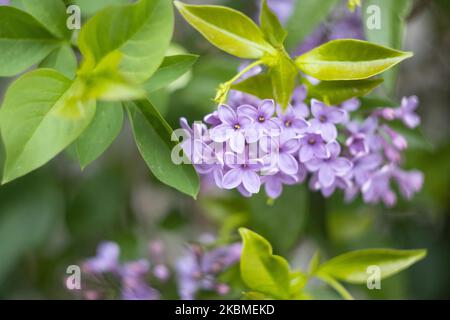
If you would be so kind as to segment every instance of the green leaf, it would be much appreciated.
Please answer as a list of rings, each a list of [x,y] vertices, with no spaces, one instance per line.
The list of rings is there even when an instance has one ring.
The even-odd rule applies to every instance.
[[[267,53],[274,53],[275,49],[264,39],[264,35],[257,25],[249,18],[240,12],[226,7],[206,5],[205,6],[193,5],[187,5],[175,0],[174,4],[186,21],[201,33],[207,40],[220,49],[230,54],[241,58],[252,59],[258,59],[263,57]]]
[[[89,17],[93,15],[106,7],[114,5],[122,5],[126,4],[130,2],[129,0],[94,0],[96,1],[90,0],[67,0],[65,1],[71,4],[74,4],[80,7],[82,16],[85,17]]]
[[[82,68],[82,73],[89,73],[105,59],[112,55],[119,53],[122,58],[119,68],[120,73],[129,80],[137,83],[141,83],[148,79],[157,69],[163,60],[171,39],[173,30],[173,12],[171,2],[166,0],[141,0],[134,4],[106,8],[98,13],[85,24],[80,32],[78,44],[85,59]]]
[[[53,51],[40,63],[39,68],[49,68],[54,69],[60,72],[67,77],[71,79],[75,78],[77,67],[77,59],[75,54],[70,45],[63,45]]]
[[[273,88],[273,94],[277,102],[285,109],[290,102],[292,95],[296,85],[296,79],[298,75],[298,71],[295,65],[286,53],[281,55],[275,65],[270,68],[269,71]]]
[[[335,81],[323,81],[316,85],[308,85],[308,97],[324,101],[331,105],[336,105],[355,97],[362,97],[368,94],[382,83],[383,83],[383,79],[368,79],[364,80]]]
[[[287,261],[283,258],[272,253],[272,248],[269,242],[259,235],[245,228],[240,228],[239,231],[243,241],[243,248],[240,265],[241,271],[241,276],[246,285],[252,290],[279,299],[288,299],[290,294],[290,283],[291,279],[289,266]]]
[[[258,75],[248,78],[238,83],[234,84],[231,88],[234,90],[236,90],[253,95],[261,99],[274,99],[273,92],[271,77],[266,74],[258,74]]]
[[[0,6],[0,77],[8,77],[16,75],[24,71],[40,61],[59,45],[58,40],[54,38],[52,34],[32,16],[15,8],[7,6]]]
[[[85,93],[84,91],[85,96],[91,99],[97,99],[107,101],[119,101],[140,99],[145,97],[145,91],[141,86],[132,82],[121,73],[118,71],[119,65],[122,60],[122,53],[115,51],[103,59],[100,64],[96,66],[94,70],[87,75],[81,73],[80,77],[86,84]]]
[[[345,39],[331,41],[304,54],[296,59],[296,64],[301,71],[320,80],[357,80],[366,79],[381,73],[387,70],[406,59],[412,57],[412,53],[399,51],[364,41],[351,39]]]
[[[22,76],[11,85],[6,93],[0,113],[0,129],[7,155],[4,170],[3,183],[13,180],[43,165],[74,141],[84,130],[89,124],[95,113],[95,101],[86,101],[80,99],[84,85],[79,81],[72,82],[57,71],[49,69],[38,69]]]
[[[160,67],[150,79],[143,84],[143,86],[147,93],[152,92],[167,86],[176,80],[189,71],[189,70],[199,57],[195,55],[186,54],[182,55],[166,56]]]
[[[117,102],[98,102],[96,113],[92,121],[89,126],[75,142],[76,152],[81,168],[83,169],[105,152],[121,131],[123,123],[123,112],[122,105]]]
[[[171,157],[172,150],[177,143],[171,141],[172,130],[167,123],[149,101],[139,101],[137,102],[129,102],[125,103],[128,112],[134,135],[135,140],[139,150],[147,165],[158,180],[182,192],[195,198],[199,190],[199,179],[192,165],[182,164],[176,166]]]
[[[321,265],[317,271],[317,274],[322,274],[351,283],[366,283],[369,275],[367,272],[367,267],[374,265],[379,267],[381,271],[381,279],[384,279],[397,273],[407,268],[418,261],[424,258],[426,254],[426,250],[405,250],[383,249],[367,249],[350,252],[343,254],[332,259]]]
[[[71,31],[67,27],[66,23],[67,19],[66,8],[62,0],[12,0],[11,5],[29,13],[57,38],[62,39],[70,39],[71,35]]]
[[[287,24],[288,37],[286,41],[286,47],[293,50],[298,44],[303,42],[316,28],[321,22],[325,20],[328,15],[338,2],[338,0],[297,0],[292,14]]]
[[[365,33],[367,40],[372,42],[399,50],[403,48],[404,41],[405,21],[411,9],[413,2],[409,0],[398,0],[394,1],[378,0],[364,0],[363,5],[364,21],[369,22],[364,24],[365,26]],[[398,71],[397,68],[390,70],[383,75],[385,82],[384,86],[387,88],[389,93],[393,94],[395,88]],[[380,18],[381,28],[368,28],[368,25],[373,18]],[[374,11],[368,10],[369,7],[376,5],[375,10],[379,10],[379,16],[374,16]]]
[[[262,8],[260,18],[260,22],[261,28],[264,34],[267,41],[276,47],[281,47],[283,44],[287,36],[287,33],[282,26],[276,15],[271,11],[267,4],[267,0],[262,0]]]

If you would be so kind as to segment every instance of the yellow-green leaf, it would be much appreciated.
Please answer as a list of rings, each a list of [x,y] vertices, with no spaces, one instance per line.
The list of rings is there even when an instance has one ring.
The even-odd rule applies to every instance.
[[[359,40],[349,39],[342,39],[329,42],[304,54],[296,59],[296,64],[301,71],[320,80],[357,80],[366,79],[381,73],[387,70],[408,58],[412,57],[412,53],[395,50],[368,42]]]
[[[422,259],[426,256],[426,250],[405,250],[383,249],[366,249],[345,253],[330,260],[321,265],[317,270],[317,274],[322,274],[351,283],[366,283],[369,275],[367,268],[371,266],[376,266],[380,268],[381,273],[380,275],[382,280],[397,273],[407,268],[418,261]]]
[[[252,59],[259,59],[266,53],[274,53],[274,48],[265,40],[264,35],[260,29],[251,19],[240,12],[223,6],[201,5],[187,5],[178,1],[174,1],[175,5],[185,20],[202,34],[207,40],[220,49],[228,53],[241,58]]]
[[[259,235],[242,227],[239,231],[243,241],[243,248],[240,265],[241,271],[241,276],[246,285],[252,290],[279,299],[288,299],[290,295],[290,286],[291,278],[290,269],[287,261],[283,258],[272,253],[272,248],[269,242]]]

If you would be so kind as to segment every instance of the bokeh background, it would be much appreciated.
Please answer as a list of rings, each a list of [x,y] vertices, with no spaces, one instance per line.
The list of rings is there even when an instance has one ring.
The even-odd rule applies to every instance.
[[[424,248],[429,250],[426,259],[399,275],[382,282],[382,290],[370,291],[361,286],[350,286],[350,291],[358,298],[391,299],[421,299],[450,298],[450,142],[450,0],[412,1],[413,8],[407,19],[405,49],[415,52],[415,57],[401,66],[396,95],[398,101],[404,95],[417,95],[421,101],[419,111],[423,121],[422,130],[428,144],[408,149],[406,168],[419,168],[425,175],[424,189],[410,202],[402,201],[393,208],[366,205],[360,199],[350,204],[344,203],[340,192],[327,201],[319,194],[310,192],[306,186],[287,187],[281,198],[269,206],[264,193],[247,200],[233,192],[220,192],[205,185],[197,201],[191,199],[160,183],[152,176],[137,151],[127,123],[119,138],[101,158],[82,172],[69,154],[64,153],[39,170],[0,188],[0,299],[76,299],[80,296],[64,287],[67,267],[95,254],[96,246],[105,239],[120,243],[124,260],[146,256],[148,242],[159,238],[165,242],[170,262],[178,259],[187,242],[197,242],[202,235],[212,235],[222,242],[239,241],[235,230],[240,226],[246,226],[263,235],[273,244],[276,253],[286,256],[293,266],[304,266],[318,248],[327,258],[353,249],[376,247],[405,249]],[[189,121],[200,120],[216,106],[212,101],[217,85],[234,76],[240,61],[217,51],[177,16],[174,52],[185,51],[201,55],[191,73],[175,86],[160,91],[149,97],[176,129],[181,116],[187,117]],[[203,1],[191,2],[229,5],[256,18],[257,4],[252,0]],[[105,4],[127,2],[122,0],[95,1],[77,0],[85,19]],[[336,298],[333,292],[317,284],[317,297]],[[0,98],[12,79],[0,79]]]

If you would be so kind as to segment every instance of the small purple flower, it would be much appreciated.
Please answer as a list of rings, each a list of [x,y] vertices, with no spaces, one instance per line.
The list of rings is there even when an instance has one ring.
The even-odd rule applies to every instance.
[[[391,139],[392,145],[400,151],[402,151],[406,149],[408,145],[407,140],[400,134],[385,124],[382,128],[383,130],[389,137]]]
[[[368,181],[371,176],[375,171],[379,169],[383,162],[382,156],[378,153],[376,153],[354,158],[353,163],[352,174],[357,185],[361,186]]]
[[[287,135],[289,135],[293,137],[298,135],[304,133],[306,129],[310,126],[308,122],[297,114],[292,106],[288,106],[284,112],[279,105],[277,107],[277,113],[278,117],[276,120],[279,126],[283,131]]]
[[[320,182],[319,180],[318,173],[315,173],[312,177],[310,181],[310,188],[315,191],[320,190],[323,196],[326,198],[330,197],[335,191],[338,188],[345,191],[353,187],[353,184],[349,177],[347,176],[340,177],[336,176],[334,182],[328,187],[323,187]]]
[[[88,272],[95,273],[99,273],[114,272],[118,271],[119,267],[119,262],[120,248],[116,243],[112,242],[104,242],[99,245],[97,250],[97,254],[96,256],[85,261],[83,265],[84,269]]]
[[[284,134],[277,138],[265,137],[261,140],[260,145],[261,149],[268,154],[270,165],[285,174],[290,175],[294,175],[298,173],[299,165],[297,159],[295,159],[294,155],[298,150],[300,146],[299,140],[296,138],[292,138]]]
[[[407,172],[402,170],[398,168],[393,168],[393,177],[397,182],[399,186],[400,191],[406,199],[411,199],[414,194],[421,190],[424,181],[424,177],[423,173],[415,170]]]
[[[341,149],[339,145],[336,141],[332,141],[327,144],[327,148],[330,153],[330,157],[323,159],[316,158],[310,160],[305,163],[307,169],[312,172],[318,172],[318,180],[322,188],[329,188],[335,183],[336,177],[342,177],[348,174],[352,167],[352,163],[347,158],[339,157]]]
[[[335,107],[330,107],[319,101],[312,98],[311,103],[311,109],[314,119],[310,120],[311,130],[320,132],[324,139],[324,140],[328,142],[337,139],[337,130],[335,125],[341,123],[345,120],[346,113],[345,111]]]
[[[258,106],[257,108],[249,105],[244,105],[240,107],[240,111],[251,119],[253,120],[253,122],[246,132],[248,142],[251,143],[258,141],[263,135],[275,136],[279,135],[281,130],[279,126],[272,118],[275,112],[275,104],[273,100],[263,100]]]
[[[416,128],[420,123],[420,117],[416,114],[415,110],[417,109],[419,102],[417,96],[413,96],[409,97],[403,97],[400,108],[394,109],[395,115],[396,118],[402,120],[406,126],[412,129]]]
[[[221,105],[218,110],[218,114],[222,124],[215,127],[210,130],[210,136],[213,141],[218,142],[224,142],[229,141],[230,146],[233,151],[240,153],[244,150],[246,137],[245,136],[245,130],[251,126],[252,120],[248,116],[244,114],[242,106],[238,107],[236,111],[230,107],[226,105]]]
[[[300,162],[304,163],[312,159],[317,158],[322,159],[329,158],[330,154],[322,137],[321,133],[308,133],[301,137],[300,142],[299,156]]]
[[[223,188],[228,189],[232,189],[236,188],[240,186],[249,193],[254,194],[259,192],[261,184],[260,177],[257,173],[263,166],[262,160],[256,159],[251,159],[248,154],[249,154],[247,149],[243,159],[240,155],[230,154],[226,154],[226,165],[231,169],[224,174],[222,184]]]
[[[390,183],[392,176],[392,170],[390,166],[384,166],[383,168],[373,174],[369,180],[365,182],[361,189],[363,196],[364,202],[375,204],[383,200],[386,206],[391,207],[395,205],[397,198],[395,194],[390,187]]]

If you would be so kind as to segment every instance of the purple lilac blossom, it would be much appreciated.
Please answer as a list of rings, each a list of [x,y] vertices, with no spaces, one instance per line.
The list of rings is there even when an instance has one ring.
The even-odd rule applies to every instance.
[[[306,88],[297,86],[291,105],[284,111],[277,105],[274,112],[274,101],[256,99],[252,105],[246,97],[243,105],[238,105],[234,108],[220,105],[219,110],[226,110],[228,116],[216,117],[220,121],[210,126],[209,134],[200,123],[196,129],[190,128],[185,122],[181,125],[190,134],[200,131],[203,163],[195,163],[194,166],[201,175],[213,176],[216,186],[222,189],[237,189],[245,198],[259,192],[262,185],[269,198],[276,198],[281,196],[284,185],[302,184],[309,175],[311,190],[321,191],[325,197],[329,197],[337,190],[344,190],[346,201],[352,201],[359,193],[368,204],[382,202],[389,206],[395,204],[397,198],[391,187],[392,182],[397,181],[401,194],[408,198],[421,189],[423,178],[418,171],[386,170],[392,167],[399,168],[403,154],[407,146],[407,140],[399,133],[390,127],[389,122],[414,112],[417,106],[416,98],[403,100],[400,108],[391,108],[390,114],[397,115],[386,119],[386,112],[379,111],[388,109],[380,107],[362,119],[354,115],[361,105],[358,99],[351,99],[337,106],[328,106],[323,102],[312,99],[308,105],[306,101]],[[238,122],[245,118],[244,125],[239,127],[242,152],[236,152],[236,143],[232,143],[232,136],[238,130],[232,126]],[[217,138],[217,127],[220,131]],[[214,111],[208,118],[218,111]]]

